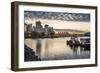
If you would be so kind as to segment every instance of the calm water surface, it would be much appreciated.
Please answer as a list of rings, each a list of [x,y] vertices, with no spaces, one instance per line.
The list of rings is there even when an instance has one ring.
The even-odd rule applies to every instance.
[[[67,38],[52,38],[38,39],[25,39],[25,44],[29,47],[33,49],[33,50],[40,59],[41,57],[41,60],[57,60],[72,59],[85,59],[90,58],[90,50],[86,50],[88,49],[86,48],[83,47],[83,48],[79,46],[75,47],[76,46],[71,46],[67,45],[67,42],[66,41],[71,38],[69,37],[65,37]]]

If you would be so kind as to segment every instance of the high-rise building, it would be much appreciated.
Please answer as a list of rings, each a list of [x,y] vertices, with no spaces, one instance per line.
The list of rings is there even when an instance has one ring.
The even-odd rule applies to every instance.
[[[42,26],[40,21],[36,21],[36,28],[43,28],[43,26]]]
[[[28,24],[27,26],[27,30],[28,32],[32,32],[33,31],[32,24]]]
[[[44,29],[40,21],[36,21],[36,27],[34,27],[34,31],[38,32],[39,33],[45,32],[44,31]]]

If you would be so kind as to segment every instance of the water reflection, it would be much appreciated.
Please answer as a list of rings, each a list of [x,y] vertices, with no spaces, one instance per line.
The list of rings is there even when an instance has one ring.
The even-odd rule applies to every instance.
[[[37,40],[36,45],[36,54],[41,55],[41,47],[42,45],[40,40]]]
[[[89,47],[84,47],[76,46],[72,45],[74,46],[70,45],[72,46],[66,44],[66,39],[69,39],[67,38],[57,38],[49,39],[51,38],[48,38],[44,39],[27,39],[25,40],[25,44],[32,48],[33,50],[40,59],[41,57],[41,60],[56,60],[71,59],[79,59],[90,58],[90,51]]]

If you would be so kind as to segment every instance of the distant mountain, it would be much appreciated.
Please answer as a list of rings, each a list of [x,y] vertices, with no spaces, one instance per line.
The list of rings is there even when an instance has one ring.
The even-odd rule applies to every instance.
[[[50,12],[36,11],[24,11],[24,16],[26,21],[28,18],[33,19],[33,18],[38,19],[45,19],[54,20],[58,20],[71,21],[83,21],[87,22],[90,21],[90,14],[78,13],[72,13],[58,12]]]
[[[72,29],[53,29],[56,31],[65,31],[76,32],[87,32],[85,31]]]

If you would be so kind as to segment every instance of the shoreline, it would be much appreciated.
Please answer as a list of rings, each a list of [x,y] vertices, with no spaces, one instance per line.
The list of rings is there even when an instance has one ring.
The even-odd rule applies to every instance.
[[[41,59],[37,56],[36,56],[34,51],[30,48],[28,46],[24,45],[24,60],[25,62],[30,61],[41,61]]]

